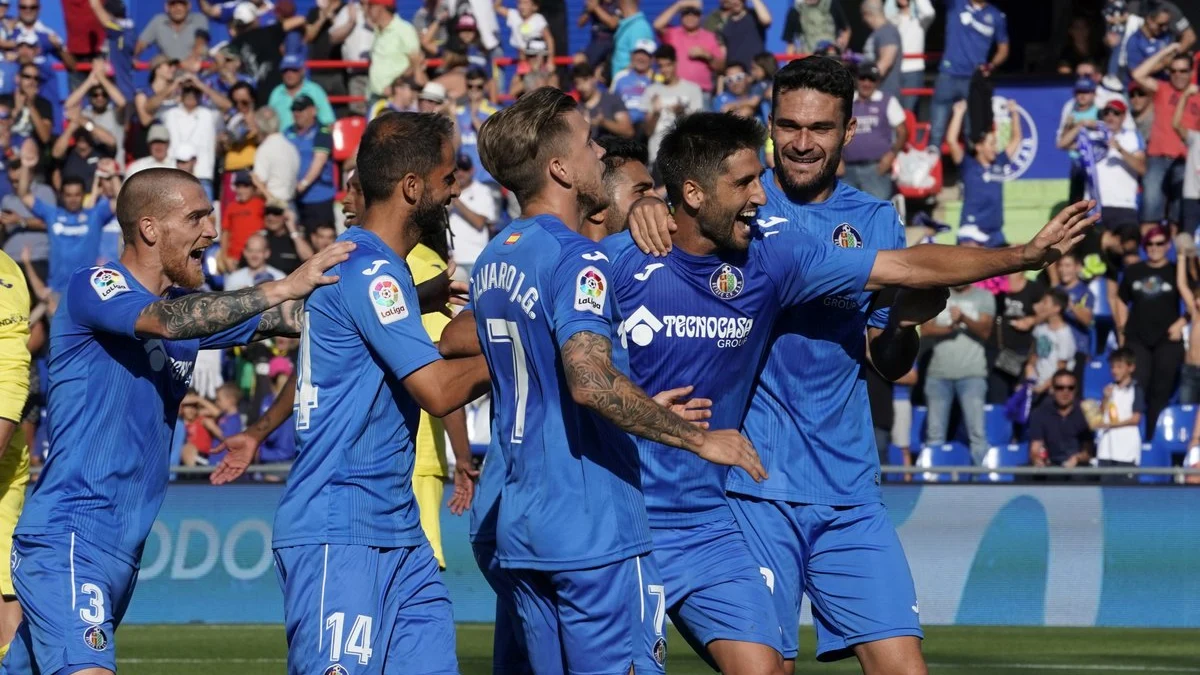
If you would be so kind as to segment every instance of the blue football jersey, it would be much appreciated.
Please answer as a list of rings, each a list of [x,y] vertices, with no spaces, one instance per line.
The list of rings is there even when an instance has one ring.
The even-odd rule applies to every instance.
[[[276,548],[309,544],[343,544],[388,548],[420,545],[424,540],[411,485],[420,408],[403,386],[402,379],[441,357],[422,326],[415,286],[406,262],[373,233],[355,226],[341,235],[338,240],[357,244],[349,259],[327,272],[341,277],[337,283],[319,288],[307,299],[301,343],[294,414],[298,450],[275,519],[273,544]]]
[[[48,370],[49,458],[16,527],[16,534],[74,533],[109,546],[109,551],[131,565],[138,565],[145,540],[164,500],[169,474],[171,442],[180,403],[187,392],[197,351],[247,343],[257,328],[258,316],[208,338],[184,340],[141,339],[133,333],[138,315],[147,305],[162,299],[148,290],[119,262],[80,270],[71,276],[51,325]]]
[[[620,322],[609,288],[611,273],[608,260],[597,245],[567,228],[558,218],[545,215],[516,221],[494,238],[475,262],[471,284],[471,299],[480,342],[492,376],[493,433],[506,459],[497,526],[497,550],[502,566],[544,570],[575,570],[601,566],[650,551],[650,535],[640,483],[636,448],[629,436],[603,418],[573,401],[558,351],[572,336],[586,331],[611,339],[613,363],[627,372],[627,358],[615,331]]]
[[[693,396],[712,399],[711,429],[739,429],[754,382],[753,374],[760,362],[777,315],[784,308],[804,305],[824,296],[858,292],[866,284],[876,253],[870,249],[840,250],[799,231],[754,241],[747,251],[705,256],[692,255],[675,246],[664,259],[639,252],[628,232],[614,235],[603,242],[612,263],[612,285],[623,320],[620,332],[622,345],[628,349],[631,379],[650,394],[693,384]],[[650,522],[656,526],[689,526],[711,521],[715,511],[726,509],[725,484],[728,468],[703,459],[694,454],[642,438],[634,438],[640,453],[643,489]]]
[[[886,327],[888,316],[887,309],[870,310],[875,294],[861,291],[829,296],[784,313],[776,323],[742,429],[755,446],[771,478],[757,484],[742,470],[731,471],[729,492],[800,503],[853,505],[880,500],[878,458],[865,382],[860,369],[865,366],[866,326]],[[832,196],[822,203],[794,205],[777,186],[771,171],[763,178],[768,203],[758,211],[758,226],[769,239],[776,232],[803,231],[845,249],[895,249],[905,247],[903,225],[892,205],[839,182]]]

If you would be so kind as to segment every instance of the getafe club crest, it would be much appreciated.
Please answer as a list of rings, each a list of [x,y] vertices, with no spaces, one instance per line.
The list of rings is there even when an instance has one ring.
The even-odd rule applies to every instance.
[[[710,277],[710,288],[717,297],[728,300],[738,296],[744,288],[744,278],[740,269],[732,265],[722,264]]]
[[[844,248],[863,248],[863,239],[859,232],[849,223],[841,223],[834,231],[832,235],[832,243],[837,246]]]

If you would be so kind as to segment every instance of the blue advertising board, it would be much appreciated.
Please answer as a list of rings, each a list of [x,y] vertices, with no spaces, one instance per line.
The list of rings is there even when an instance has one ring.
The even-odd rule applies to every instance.
[[[1200,627],[1200,489],[1178,487],[1009,486],[885,485],[884,498],[904,545],[916,582],[922,620],[925,624],[1093,626]],[[281,486],[255,485],[216,489],[201,485],[172,485],[145,550],[137,591],[125,620],[130,623],[281,623],[282,599],[275,575],[270,544],[271,523]],[[494,615],[494,596],[477,570],[467,540],[467,519],[444,513],[442,520],[447,569],[445,577],[459,622],[491,622]]]

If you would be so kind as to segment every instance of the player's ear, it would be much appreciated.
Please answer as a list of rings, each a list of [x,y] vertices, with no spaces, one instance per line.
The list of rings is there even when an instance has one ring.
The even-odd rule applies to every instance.
[[[850,144],[856,134],[857,124],[857,118],[852,116],[849,120],[844,137],[843,146]]]
[[[422,193],[424,189],[424,181],[418,176],[412,173],[408,173],[398,182],[398,188],[407,202],[411,204],[415,204],[419,202]]]
[[[564,186],[569,186],[573,183],[570,179],[570,173],[561,157],[552,157],[548,166],[548,170],[551,178]]]
[[[683,204],[689,209],[693,211],[699,211],[705,200],[705,194],[703,189],[698,182],[689,179],[685,179],[682,185],[681,193]]]
[[[161,231],[161,227],[157,220],[148,216],[144,216],[138,220],[137,227],[142,239],[149,244],[155,244],[164,233]]]

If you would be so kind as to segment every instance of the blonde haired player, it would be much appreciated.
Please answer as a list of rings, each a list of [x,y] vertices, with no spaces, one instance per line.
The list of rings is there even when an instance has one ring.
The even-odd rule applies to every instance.
[[[11,557],[13,532],[25,501],[25,492],[29,482],[30,458],[25,436],[20,426],[21,415],[29,390],[30,355],[27,348],[29,333],[30,297],[25,278],[16,262],[0,250],[0,454],[0,566],[0,592],[3,596],[0,609],[0,658],[6,655],[22,616],[13,585],[11,565],[5,564]]]

